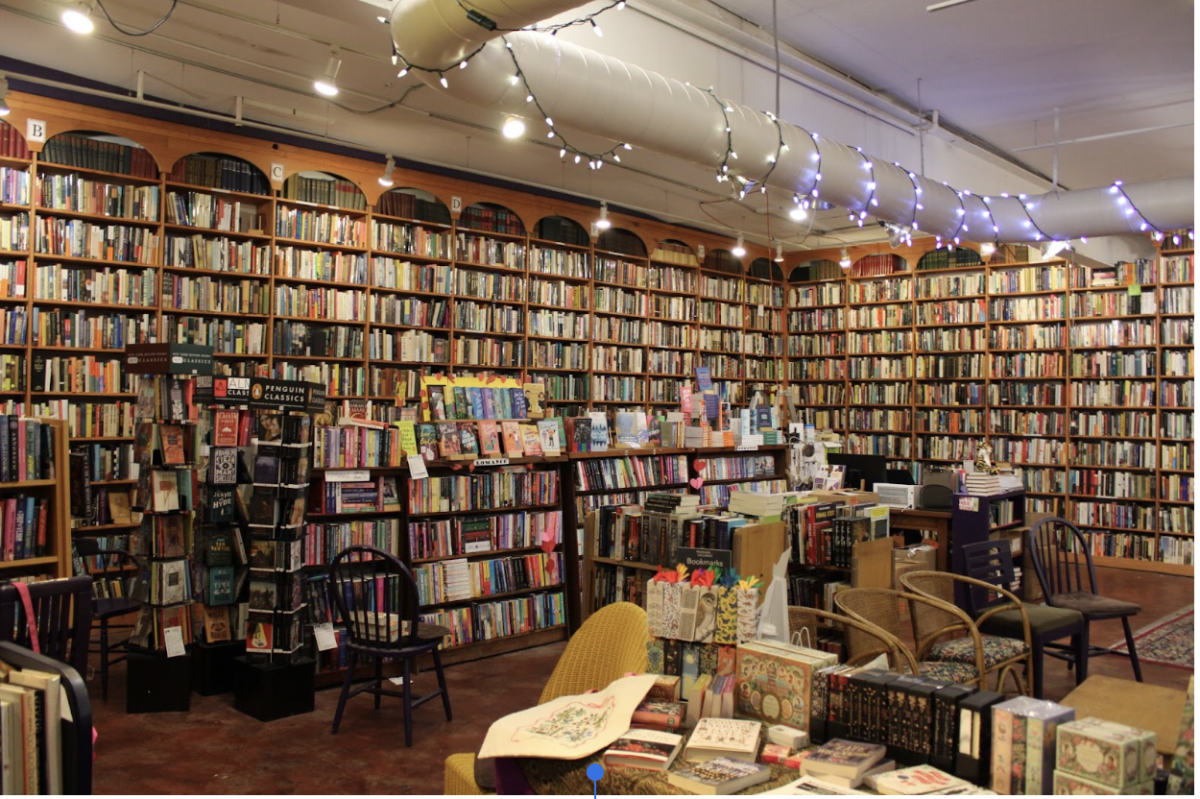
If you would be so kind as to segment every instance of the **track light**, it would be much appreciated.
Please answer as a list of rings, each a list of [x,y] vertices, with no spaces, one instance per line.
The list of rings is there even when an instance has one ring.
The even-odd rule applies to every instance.
[[[339,90],[336,81],[341,64],[341,59],[336,49],[331,52],[323,73],[313,82],[314,89],[320,94],[329,97],[338,96]]]
[[[847,248],[843,246],[841,250],[839,265],[843,269],[849,269],[853,263],[848,254]]]
[[[8,84],[7,79],[0,77],[0,118],[6,117],[10,113],[10,109],[6,101],[6,97],[8,89]]]
[[[61,13],[62,23],[70,30],[81,35],[91,34],[95,28],[91,16],[93,8],[93,1],[89,1],[73,3]]]
[[[379,177],[378,181],[380,185],[386,188],[393,186],[394,182],[391,176],[395,166],[392,154],[387,154],[385,168],[383,174]]]
[[[735,245],[730,252],[736,257],[744,257],[746,254],[746,250],[744,244],[744,234],[739,234]]]
[[[611,222],[608,218],[608,210],[606,201],[601,201],[600,206],[600,215],[595,224],[598,229],[603,230],[608,230],[611,226]]]
[[[782,248],[782,244],[776,244],[776,252],[774,260],[777,263],[783,263],[784,259]]]
[[[509,116],[503,124],[501,131],[504,137],[510,139],[515,139],[519,138],[525,133],[526,129],[525,123],[521,118],[513,116]]]

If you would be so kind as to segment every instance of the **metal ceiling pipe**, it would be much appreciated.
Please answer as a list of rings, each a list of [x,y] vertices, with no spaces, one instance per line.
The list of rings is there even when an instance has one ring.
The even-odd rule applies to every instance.
[[[498,112],[527,118],[533,137],[544,121],[534,105],[527,102],[526,81],[546,114],[574,140],[593,141],[596,136],[700,164],[731,178],[733,187],[755,190],[761,185],[804,196],[813,195],[846,209],[849,216],[881,219],[948,239],[1015,242],[1143,233],[1143,222],[1160,230],[1194,227],[1193,179],[1189,177],[1122,186],[1124,194],[1109,187],[1033,195],[978,197],[916,174],[790,124],[685,83],[541,33],[517,30],[573,8],[578,0],[483,0],[465,5],[495,23],[494,31],[468,18],[459,0],[417,0],[398,4],[391,16],[392,34],[403,60],[424,69],[415,73],[431,87]],[[450,89],[442,88],[437,73],[424,70],[445,70]],[[575,146],[598,154],[612,145]],[[513,84],[514,58],[525,80]],[[461,71],[455,67],[470,56],[470,67]]]

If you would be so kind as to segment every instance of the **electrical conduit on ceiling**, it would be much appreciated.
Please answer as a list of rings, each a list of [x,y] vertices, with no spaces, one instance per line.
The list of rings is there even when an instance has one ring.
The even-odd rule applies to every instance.
[[[709,167],[721,175],[725,165],[735,187],[744,187],[739,175],[755,190],[766,175],[766,185],[803,197],[814,195],[843,208],[856,220],[870,216],[946,239],[1017,242],[1150,232],[1194,227],[1194,198],[1192,177],[1035,195],[979,197],[874,159],[852,147],[810,134],[804,129],[692,86],[542,33],[517,30],[574,8],[578,0],[411,0],[392,9],[391,30],[398,52],[426,84],[456,97],[504,113],[528,117],[532,109],[524,83],[512,81],[515,60],[544,113],[560,125]],[[497,24],[495,32],[466,17],[469,8]],[[446,71],[450,88],[444,88],[437,70]],[[454,68],[469,56],[470,69]]]

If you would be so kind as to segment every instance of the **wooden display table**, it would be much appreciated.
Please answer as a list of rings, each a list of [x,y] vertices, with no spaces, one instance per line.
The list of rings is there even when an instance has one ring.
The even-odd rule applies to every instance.
[[[1064,698],[1060,704],[1075,708],[1078,719],[1092,716],[1155,732],[1157,752],[1169,756],[1176,750],[1186,696],[1185,691],[1100,675],[1093,675]]]

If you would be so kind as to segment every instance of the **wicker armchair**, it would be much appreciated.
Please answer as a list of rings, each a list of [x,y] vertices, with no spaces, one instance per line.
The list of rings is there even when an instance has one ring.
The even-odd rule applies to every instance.
[[[943,607],[925,604],[912,606],[913,628],[918,650],[928,655],[931,660],[972,663],[981,652],[986,675],[996,674],[996,691],[1001,689],[1007,676],[1011,675],[1020,693],[1028,694],[1033,684],[1034,667],[1030,618],[1021,600],[1009,591],[999,586],[966,576],[946,572],[920,571],[901,575],[901,583],[913,593],[939,601]],[[970,616],[953,604],[955,583],[1001,595],[1007,602],[990,607],[973,621],[974,635],[953,635],[966,629],[964,620],[970,621]],[[994,615],[1015,610],[1021,618],[1021,638],[980,634],[977,630]],[[1014,667],[1024,665],[1027,681]]]
[[[834,600],[839,609],[853,619],[880,628],[898,643],[903,640],[905,632],[899,609],[900,600],[906,600],[915,617],[919,606],[943,611],[954,615],[959,629],[965,631],[974,647],[969,650],[973,656],[964,661],[931,660],[926,658],[930,644],[917,635],[917,647],[913,658],[917,673],[937,679],[963,684],[974,684],[981,688],[985,687],[987,673],[980,634],[968,616],[952,604],[917,594],[886,589],[855,588],[838,591]],[[855,646],[851,638],[851,650]]]
[[[557,698],[602,688],[629,672],[645,672],[647,665],[647,623],[645,611],[636,604],[619,602],[603,608],[590,616],[570,640],[541,694],[538,705]],[[475,778],[476,758],[474,752],[449,755],[445,760],[444,795],[482,795],[491,792],[481,789]]]
[[[876,625],[844,615],[806,607],[788,606],[789,622],[792,635],[805,628],[809,629],[815,647],[818,624],[824,622],[842,629],[846,642],[846,656],[843,660],[850,665],[863,665],[881,654],[886,655],[890,669],[901,672],[919,673],[918,664],[903,643]]]

